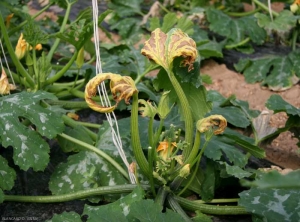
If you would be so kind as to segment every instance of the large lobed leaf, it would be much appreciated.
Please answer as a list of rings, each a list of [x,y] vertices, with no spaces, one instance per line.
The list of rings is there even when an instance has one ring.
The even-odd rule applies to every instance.
[[[41,136],[46,137],[50,139],[53,138],[64,130],[64,125],[61,116],[48,109],[44,108],[39,104],[42,99],[57,99],[52,94],[45,92],[39,91],[34,93],[24,92],[3,97],[0,98],[0,138],[4,147],[12,146],[14,150],[13,158],[16,165],[18,165],[21,169],[26,170],[31,167],[36,171],[45,169],[49,161],[49,146]],[[19,121],[19,118],[26,118],[32,125],[27,126]]]
[[[0,157],[0,163],[3,163],[1,164],[0,165],[0,189],[4,190],[8,190],[12,189],[13,185],[14,185],[14,181],[16,178],[16,173],[14,169],[9,167],[9,166],[6,159],[4,159],[1,155]]]
[[[250,190],[240,193],[240,199],[238,203],[241,206],[245,207],[247,211],[265,218],[263,221],[272,222],[280,222],[284,221],[288,222],[293,221],[300,221],[300,201],[299,203],[300,197],[300,193],[299,189],[297,190],[283,189],[267,189],[251,188]]]

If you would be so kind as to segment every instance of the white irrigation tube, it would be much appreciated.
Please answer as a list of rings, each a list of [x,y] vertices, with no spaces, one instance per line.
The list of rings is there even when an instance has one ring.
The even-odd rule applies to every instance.
[[[1,39],[0,40],[0,45],[4,58],[4,62],[5,60],[6,66],[7,68],[12,81],[13,85],[16,86],[14,80],[12,76],[12,74],[9,67],[5,54],[5,53]],[[1,57],[0,56],[0,60],[1,70],[4,70],[4,68]]]
[[[115,146],[116,146],[119,153],[122,159],[128,170],[130,180],[133,185],[137,182],[135,175],[130,169],[124,150],[123,150],[121,138],[119,132],[118,124],[117,119],[113,111],[110,113],[106,113],[106,117],[111,128],[112,132],[112,139]],[[103,74],[102,73],[102,69],[100,53],[100,42],[98,30],[98,0],[92,0],[93,17],[94,27],[94,40],[96,56],[96,73],[99,75]],[[99,97],[102,105],[107,107],[111,106],[111,104],[105,87],[105,83],[103,81],[99,87],[98,85],[98,91],[99,95],[104,95]]]

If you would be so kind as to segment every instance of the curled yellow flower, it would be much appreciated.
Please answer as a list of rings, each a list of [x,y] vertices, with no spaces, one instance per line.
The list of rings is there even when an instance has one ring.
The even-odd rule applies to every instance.
[[[125,103],[128,104],[130,99],[133,94],[138,92],[138,91],[133,80],[128,76],[122,76],[117,74],[109,73],[103,73],[99,75],[97,75],[88,82],[85,89],[85,99],[90,108],[96,111],[103,113],[108,113],[113,111],[117,106],[120,101],[124,99]],[[96,103],[92,98],[96,95],[98,86],[99,85],[106,80],[110,80],[110,88],[114,99],[116,103],[115,105],[108,107],[104,107]]]
[[[206,132],[211,129],[213,129],[214,134],[215,135],[223,133],[227,125],[227,120],[221,115],[212,115],[208,117],[202,119],[197,122],[196,126],[199,132],[202,133]],[[217,129],[215,129],[213,128],[217,127]]]
[[[30,47],[29,45],[23,37],[23,33],[22,32],[18,40],[17,45],[15,49],[15,53],[17,57],[19,60],[23,58],[25,55],[28,49],[28,47],[31,51],[32,49],[31,45]],[[42,45],[41,44],[38,44],[35,46],[35,50],[40,50],[42,49]]]
[[[159,146],[157,147],[156,151],[160,153],[160,157],[164,160],[166,161],[168,158],[170,153],[171,154],[172,152],[174,147],[178,147],[177,146],[176,142],[172,142],[170,146],[170,151],[169,148],[169,142],[165,141],[161,141],[163,142],[159,142]]]
[[[177,57],[183,57],[184,59],[181,65],[188,66],[188,71],[191,71],[193,68],[193,64],[197,58],[198,54],[195,41],[189,37],[186,33],[183,32],[179,29],[172,29],[166,34],[158,28],[151,33],[150,39],[146,41],[144,46],[140,52],[151,60],[160,65],[165,69],[168,70],[172,69],[173,60]]]
[[[23,39],[23,34],[22,32],[19,38],[15,49],[15,53],[16,55],[19,60],[23,58],[27,50],[28,45],[25,39]]]
[[[10,91],[16,89],[16,88],[13,84],[9,84],[8,79],[6,73],[4,69],[2,69],[2,74],[0,80],[0,94],[3,95],[10,94]]]

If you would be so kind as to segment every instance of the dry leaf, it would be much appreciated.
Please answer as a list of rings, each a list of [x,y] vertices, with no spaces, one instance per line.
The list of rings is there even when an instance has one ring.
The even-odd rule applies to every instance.
[[[196,125],[197,128],[200,133],[202,133],[206,132],[210,129],[213,129],[214,135],[220,134],[223,133],[227,125],[227,120],[221,115],[212,115],[198,121]],[[219,128],[215,129],[213,128],[217,126]]]

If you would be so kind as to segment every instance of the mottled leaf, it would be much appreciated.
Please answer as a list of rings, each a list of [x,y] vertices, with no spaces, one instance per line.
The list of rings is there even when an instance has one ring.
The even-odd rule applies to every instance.
[[[64,130],[64,125],[60,115],[52,111],[41,106],[39,102],[44,99],[50,99],[54,100],[57,98],[51,94],[46,92],[39,91],[34,93],[23,92],[6,96],[0,98],[0,138],[4,147],[13,146],[14,150],[13,158],[16,165],[18,165],[21,169],[26,170],[31,167],[36,171],[45,169],[49,161],[49,144],[41,137],[53,138]],[[28,127],[21,123],[19,118],[25,118],[31,123]]]
[[[134,221],[134,217],[133,219],[129,214],[131,209],[131,205],[135,202],[140,201],[143,199],[145,194],[143,189],[141,187],[137,186],[131,193],[110,204],[98,206],[93,206],[85,205],[83,214],[88,215],[88,221],[92,222],[94,221],[96,222],[100,220],[100,219],[104,221]]]
[[[241,206],[245,207],[247,211],[260,216],[264,217],[264,221],[271,222],[280,222],[284,221],[288,222],[300,220],[300,190],[280,189],[267,189],[251,188],[250,190],[241,192],[239,195],[240,197],[238,204]]]
[[[87,189],[91,188],[95,188],[101,186],[110,186],[124,184],[128,181],[120,174],[118,170],[113,166],[101,157],[93,152],[85,151],[80,151],[80,152],[69,157],[66,163],[62,163],[57,166],[50,179],[49,188],[54,195],[65,194]]]
[[[10,167],[9,166],[7,160],[1,156],[0,157],[0,190],[11,190],[14,185],[14,181],[16,178],[16,173],[14,169]]]

